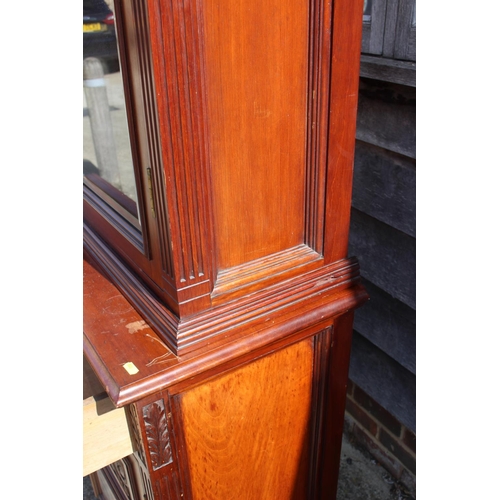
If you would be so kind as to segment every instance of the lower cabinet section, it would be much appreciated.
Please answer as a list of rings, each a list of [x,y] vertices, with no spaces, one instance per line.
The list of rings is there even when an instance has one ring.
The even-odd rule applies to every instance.
[[[237,499],[251,499],[306,498],[309,456],[311,405],[313,381],[313,359],[314,349],[312,339],[307,339],[175,396],[182,415],[187,464],[189,472],[192,498],[196,500]]]
[[[347,373],[347,366],[335,366],[335,352],[344,347],[349,348],[351,319],[340,321],[338,330],[330,328],[291,344],[283,346],[256,358],[249,358],[237,365],[215,367],[213,372],[172,386],[128,406],[126,412],[135,453],[99,471],[92,475],[93,484],[102,499],[158,500],[162,499],[223,500],[298,500],[324,498],[335,498],[335,491],[327,491],[328,485],[336,486],[336,478],[324,481],[324,476],[335,476],[338,466]],[[337,388],[332,381],[332,375],[340,382]]]

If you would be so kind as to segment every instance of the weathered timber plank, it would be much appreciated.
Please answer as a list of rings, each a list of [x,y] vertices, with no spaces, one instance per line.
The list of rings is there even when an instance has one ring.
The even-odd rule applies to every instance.
[[[412,158],[416,158],[416,88],[385,82],[360,78],[356,139],[360,140]]]
[[[416,376],[379,349],[357,332],[354,330],[350,363],[349,378],[395,417],[404,425],[415,432],[416,428]]]
[[[394,57],[398,59],[412,60],[416,60],[416,27],[413,23],[415,11],[415,0],[399,0],[397,29],[396,30],[395,38]]]
[[[362,280],[370,296],[370,300],[361,308],[355,312],[354,329],[396,361],[412,373],[416,374],[416,314],[415,310],[394,298],[367,280]]]
[[[416,87],[416,62],[402,61],[367,55],[363,54],[361,57],[360,76],[366,78],[385,81],[408,86]]]
[[[416,239],[353,208],[351,212],[350,240],[349,245],[349,254],[358,257],[360,263],[362,276],[397,299],[403,302],[414,309],[416,308]]]
[[[379,55],[382,53],[384,41],[384,34],[386,11],[386,2],[374,1],[376,2],[372,2],[370,20],[371,21],[363,23],[362,48],[362,52]]]
[[[416,181],[415,160],[402,156],[357,140],[356,145],[353,187],[352,206],[361,211],[411,236],[416,237]]]
[[[395,43],[396,29],[397,31],[398,14],[399,0],[386,0],[386,9],[385,28],[383,50],[382,52],[384,57],[390,58],[394,58]]]

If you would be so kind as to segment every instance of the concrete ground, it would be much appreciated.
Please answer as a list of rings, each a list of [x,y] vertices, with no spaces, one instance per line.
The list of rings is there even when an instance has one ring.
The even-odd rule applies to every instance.
[[[368,454],[358,449],[344,436],[341,457],[339,481],[337,495],[337,500],[414,500],[395,480],[391,475]],[[83,481],[83,500],[95,500],[89,477],[85,477]],[[274,499],[262,499],[266,500],[276,500]]]
[[[377,461],[366,452],[359,449],[349,441],[344,434],[341,455],[341,460],[337,493],[337,500],[416,500],[409,493],[405,491],[404,487],[393,478]]]
[[[83,500],[93,500],[96,498],[93,492],[93,489],[90,480],[89,476],[85,476],[83,479]]]

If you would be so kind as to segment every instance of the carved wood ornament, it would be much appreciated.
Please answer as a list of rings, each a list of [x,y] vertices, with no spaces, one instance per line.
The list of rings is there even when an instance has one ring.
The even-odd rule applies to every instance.
[[[154,470],[158,469],[173,462],[173,458],[172,453],[167,422],[167,417],[164,406],[163,400],[159,400],[143,408],[143,416],[149,452],[152,465]]]

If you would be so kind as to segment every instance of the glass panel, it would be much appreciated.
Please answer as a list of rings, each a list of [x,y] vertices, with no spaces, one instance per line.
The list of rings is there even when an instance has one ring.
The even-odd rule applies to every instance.
[[[369,22],[371,21],[372,7],[372,0],[364,0],[363,19],[364,22]]]
[[[112,2],[101,0],[83,0],[83,168],[84,182],[121,213],[125,210],[128,216],[133,215],[138,223],[137,206],[137,195],[125,103],[123,83],[118,56],[117,43]]]

